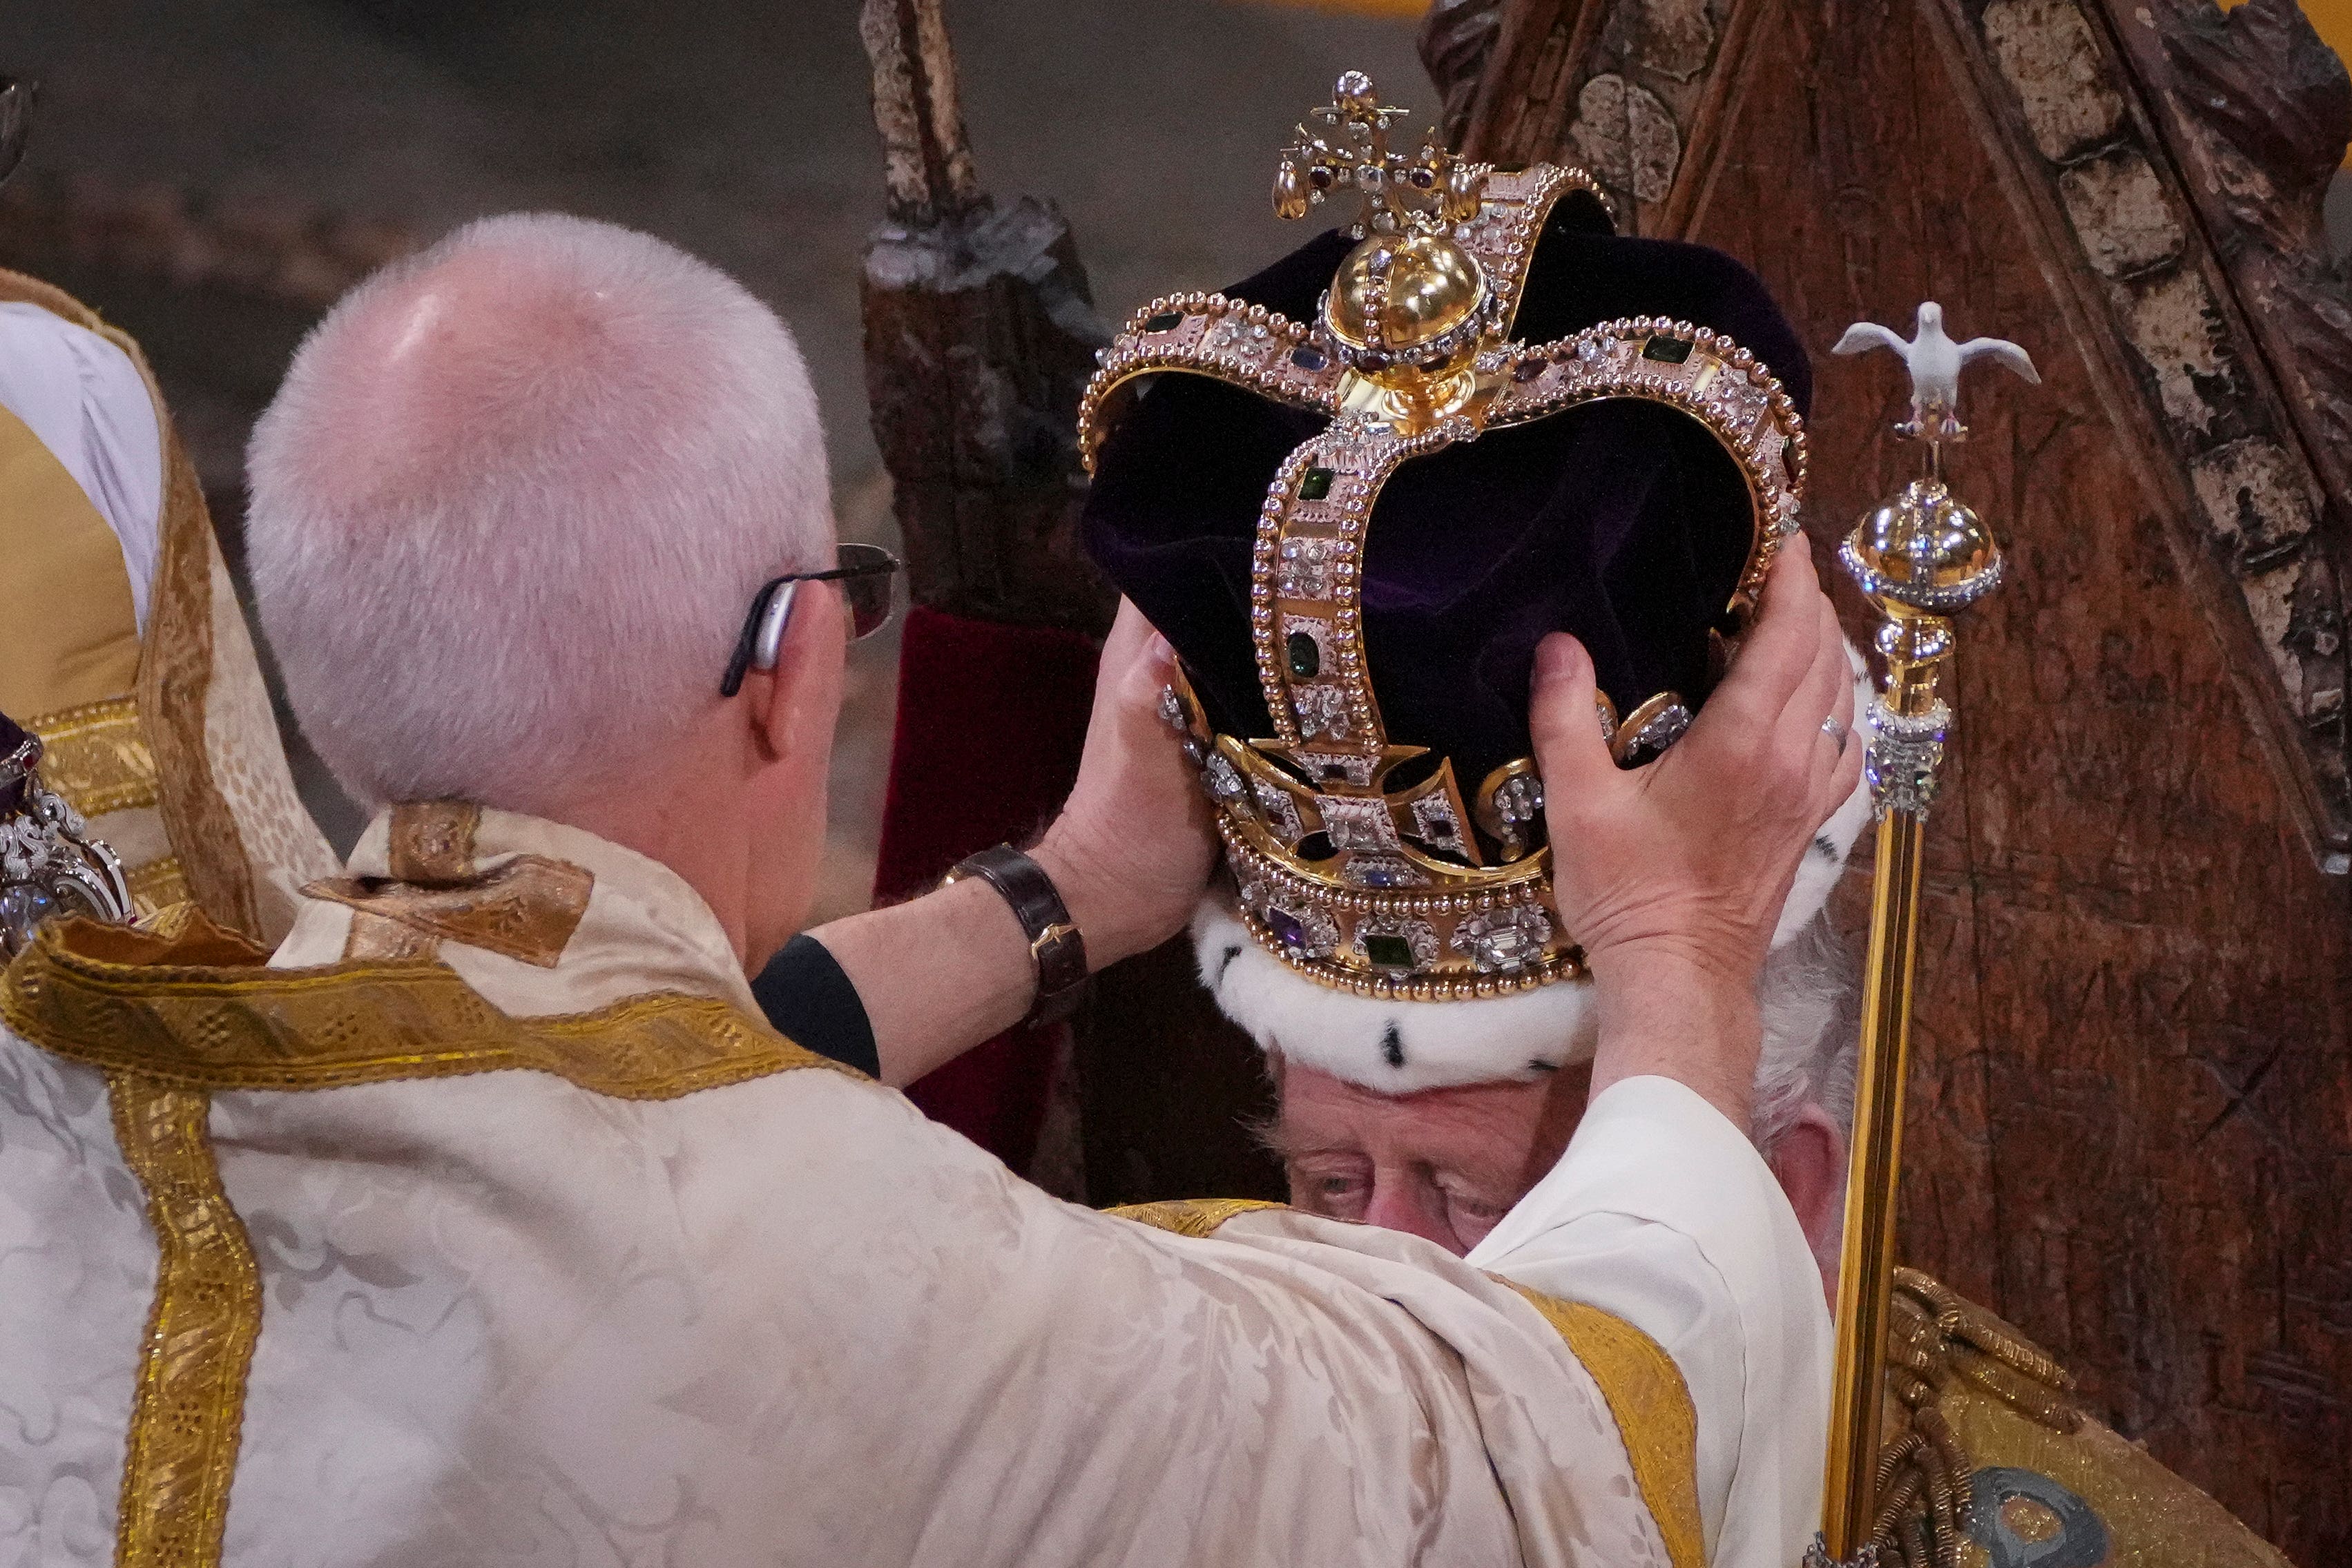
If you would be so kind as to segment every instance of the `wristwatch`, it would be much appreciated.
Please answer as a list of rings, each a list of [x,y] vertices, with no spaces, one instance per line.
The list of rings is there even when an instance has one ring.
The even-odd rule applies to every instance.
[[[973,876],[987,882],[1007,903],[1028,939],[1036,978],[1036,996],[1022,1027],[1057,1022],[1074,1010],[1084,991],[1088,969],[1083,937],[1046,872],[1031,856],[1005,844],[967,856],[942,878],[941,887]]]

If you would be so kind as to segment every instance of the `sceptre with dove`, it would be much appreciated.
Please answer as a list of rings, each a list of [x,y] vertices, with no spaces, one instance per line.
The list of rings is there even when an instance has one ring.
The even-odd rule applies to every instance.
[[[1806,1568],[1874,1568],[1878,1557],[1876,1485],[1902,1125],[1926,822],[1954,716],[1937,692],[1939,672],[1956,645],[1952,615],[1997,586],[2004,569],[1999,546],[1977,514],[1953,496],[1943,479],[1941,446],[1967,436],[1958,413],[1960,374],[1970,363],[1991,360],[2036,385],[2040,378],[2027,351],[2004,339],[1980,338],[1957,343],[1946,333],[1939,304],[1921,303],[1911,340],[1870,321],[1850,325],[1833,348],[1842,356],[1884,347],[1901,356],[1911,376],[1911,418],[1895,425],[1897,435],[1927,444],[1926,473],[1864,515],[1840,549],[1841,560],[1885,618],[1874,640],[1887,666],[1883,689],[1869,704],[1866,767],[1879,817],[1870,940],[1862,1003],[1862,1033],[1837,1307],[1832,1422],[1825,1469],[1822,1533],[1806,1557]]]

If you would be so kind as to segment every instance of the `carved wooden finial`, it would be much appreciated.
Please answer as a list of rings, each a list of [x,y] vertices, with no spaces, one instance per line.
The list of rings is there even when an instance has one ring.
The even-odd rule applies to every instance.
[[[860,35],[874,73],[874,114],[884,145],[888,209],[893,219],[917,223],[970,208],[982,198],[961,119],[952,56],[939,0],[865,0],[860,17]]]

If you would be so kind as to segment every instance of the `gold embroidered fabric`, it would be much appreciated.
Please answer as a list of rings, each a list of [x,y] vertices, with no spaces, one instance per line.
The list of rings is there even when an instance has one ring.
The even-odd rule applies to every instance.
[[[0,625],[7,628],[11,646],[0,667],[0,709],[15,714],[48,713],[113,698],[130,691],[136,677],[141,644],[128,569],[115,533],[63,464],[16,414],[0,407],[0,557],[9,567],[0,578]]]
[[[302,889],[306,895],[348,905],[361,914],[355,920],[346,957],[421,956],[430,952],[434,940],[445,938],[544,968],[554,968],[585,912],[594,880],[592,873],[572,863],[536,855],[518,855],[469,883],[455,886],[417,886],[409,882],[343,877],[311,883]],[[420,940],[413,944],[389,943],[379,928],[387,923],[402,927]]]
[[[325,879],[305,885],[304,895],[346,905],[355,911],[342,956],[349,960],[431,957],[443,938],[552,970],[585,914],[594,883],[594,874],[578,864],[533,853],[501,856],[486,873],[477,869],[477,837],[483,814],[478,804],[437,801],[397,804],[390,816],[387,854],[390,879],[347,876]]]
[[[1696,1477],[1697,1415],[1679,1371],[1665,1352],[1641,1329],[1596,1307],[1549,1296],[1512,1284],[1549,1322],[1598,1384],[1617,1427],[1637,1484],[1657,1526],[1674,1568],[1706,1568]]]
[[[153,805],[157,796],[155,762],[142,735],[134,701],[126,695],[37,715],[23,723],[45,743],[39,768],[43,780],[86,818]]]
[[[126,868],[126,881],[135,906],[143,917],[151,917],[174,904],[185,902],[190,895],[176,856],[167,856],[134,868]]]
[[[154,1300],[142,1356],[121,1479],[116,1562],[121,1568],[206,1568],[219,1563],[228,1497],[238,1448],[246,1381],[260,1325],[262,1301],[256,1262],[247,1236],[222,1187],[207,1130],[208,1094],[134,1075],[114,1074],[108,1080],[113,1124],[125,1163],[143,1188],[159,1253]]]
[[[1170,1200],[1117,1207],[1102,1211],[1112,1216],[1160,1229],[1195,1238],[1206,1237],[1240,1213],[1282,1207],[1286,1205],[1262,1200],[1234,1199],[1197,1199],[1193,1200]]]
[[[149,623],[136,695],[159,776],[173,781],[157,800],[190,894],[214,917],[247,933],[262,934],[250,858],[236,817],[217,787],[205,729],[214,674],[214,564],[216,548],[194,471],[165,423],[167,462],[164,506],[156,572],[151,587]]]
[[[656,1101],[808,1066],[863,1075],[782,1037],[720,1000],[676,993],[644,994],[591,1012],[517,1019],[497,1009],[446,967],[430,963],[347,963],[310,969],[268,969],[261,951],[186,905],[163,933],[69,921],[54,925],[0,979],[0,1022],[49,1052],[100,1069],[205,1090],[299,1090],[513,1070],[542,1071],[595,1093]]]
[[[152,866],[150,880],[171,884],[152,900],[134,894],[145,912],[176,898],[197,897],[216,918],[268,941],[281,937],[292,919],[295,885],[333,869],[335,857],[294,790],[253,648],[212,529],[200,483],[176,435],[150,368],[136,342],[64,292],[32,277],[0,267],[0,301],[30,304],[103,338],[128,357],[146,385],[162,438],[163,473],[157,559],[144,636],[138,634],[121,551],[101,517],[89,512],[90,560],[121,584],[118,623],[126,650],[104,682],[34,700],[8,695],[13,681],[42,660],[0,662],[0,706],[14,713],[43,714],[131,694],[155,782],[154,808],[179,866]],[[45,572],[18,572],[14,579],[44,586],[53,601],[58,577]],[[89,509],[74,481],[59,468],[55,476]],[[14,567],[38,558],[0,548]],[[9,544],[8,516],[0,512],[0,547]],[[100,606],[110,595],[103,591],[75,597]],[[0,625],[18,625],[0,602]],[[34,607],[54,622],[55,604]],[[15,508],[25,497],[2,487]],[[126,868],[135,882],[142,867]]]
[[[394,807],[389,827],[388,869],[392,877],[399,882],[428,885],[455,885],[474,877],[477,841],[481,821],[481,807],[470,801],[404,802]]]
[[[2208,1496],[2080,1409],[2071,1394],[2075,1381],[2058,1362],[2012,1326],[1923,1272],[1897,1269],[1887,1348],[1888,1434],[1877,1468],[1878,1513],[1874,1532],[1884,1561],[1908,1568],[1958,1568],[1990,1560],[2097,1563],[2119,1568],[2287,1568],[2284,1558]]]
[[[341,956],[347,960],[398,961],[429,959],[436,955],[438,938],[428,931],[382,914],[355,907]],[[327,883],[314,883],[303,889],[307,895],[332,898]]]

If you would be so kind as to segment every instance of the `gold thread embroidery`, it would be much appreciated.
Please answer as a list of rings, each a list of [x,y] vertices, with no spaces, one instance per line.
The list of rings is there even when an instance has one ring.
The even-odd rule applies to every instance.
[[[45,743],[40,769],[43,780],[87,817],[155,805],[157,791],[156,764],[142,735],[134,701],[127,695],[55,711],[30,718],[25,725]]]
[[[342,956],[347,960],[396,961],[430,958],[437,955],[438,936],[386,915],[354,908]],[[308,895],[325,896],[322,883],[311,883],[303,890]]]
[[[1237,1199],[1198,1199],[1191,1200],[1167,1200],[1112,1207],[1103,1211],[1110,1216],[1183,1236],[1203,1239],[1240,1213],[1286,1207],[1282,1204],[1261,1200]]]
[[[481,807],[468,801],[402,802],[393,809],[389,832],[387,870],[396,882],[435,886],[462,883],[475,876],[476,841],[481,818]]]
[[[213,572],[220,567],[208,515],[193,467],[158,402],[158,420],[166,433],[166,491],[158,562],[150,594],[150,615],[135,694],[159,776],[158,805],[191,897],[215,918],[243,932],[262,930],[250,857],[236,818],[218,788],[206,742],[207,698],[214,674]]]
[[[168,1083],[211,1090],[301,1090],[515,1070],[544,1071],[594,1092],[623,1099],[661,1100],[808,1066],[864,1075],[794,1043],[719,999],[672,992],[646,993],[588,1013],[520,1019],[500,1012],[445,966],[427,963],[347,963],[310,969],[269,969],[261,951],[184,905],[165,933],[73,922],[52,925],[0,979],[0,1023],[54,1054],[109,1071],[142,1074]]]
[[[142,918],[151,918],[171,905],[187,901],[188,895],[185,881],[176,857],[168,855],[141,866],[125,870],[126,881],[134,904]]]
[[[224,1191],[207,1132],[208,1094],[118,1073],[108,1082],[113,1124],[125,1162],[142,1186],[158,1247],[156,1287],[142,1357],[122,1474],[116,1561],[123,1568],[199,1568],[218,1563],[239,1441],[247,1377],[260,1326],[262,1301],[256,1262],[246,1230]]]
[[[479,876],[457,885],[414,885],[415,879],[332,878],[309,883],[303,890],[308,896],[344,904],[357,911],[346,958],[423,956],[441,938],[488,951],[543,968],[554,968],[585,912],[594,883],[593,873],[571,862],[529,854],[512,856]],[[375,928],[383,922],[395,924],[430,940],[397,946],[379,939]]]
[[[1696,1415],[1680,1372],[1662,1347],[1633,1324],[1591,1305],[1550,1297],[1505,1280],[1544,1316],[1598,1384],[1620,1433],[1638,1488],[1655,1521],[1674,1568],[1705,1568],[1706,1559],[1696,1471]]]

